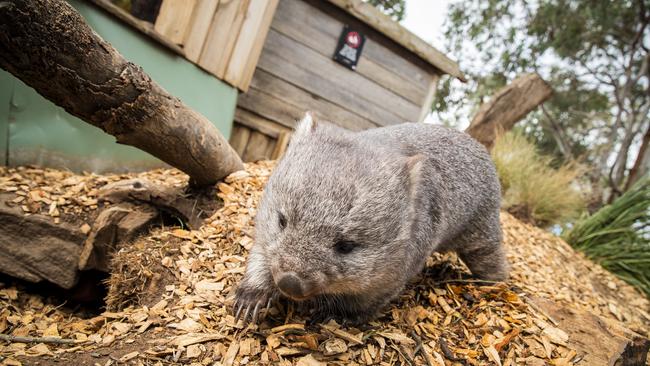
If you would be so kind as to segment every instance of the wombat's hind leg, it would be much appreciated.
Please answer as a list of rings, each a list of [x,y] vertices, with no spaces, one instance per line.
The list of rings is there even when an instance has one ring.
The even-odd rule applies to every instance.
[[[479,279],[490,281],[503,281],[507,279],[508,275],[508,266],[504,250],[499,241],[493,242],[488,241],[486,242],[474,242],[471,247],[459,248],[458,253],[460,257],[470,270],[473,276]]]

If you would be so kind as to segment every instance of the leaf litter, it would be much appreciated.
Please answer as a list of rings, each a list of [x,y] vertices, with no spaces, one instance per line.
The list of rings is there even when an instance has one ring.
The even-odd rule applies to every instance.
[[[333,321],[323,324],[310,324],[291,303],[282,302],[271,308],[264,321],[258,325],[246,325],[235,320],[230,311],[233,290],[243,275],[248,251],[254,242],[254,216],[263,189],[275,162],[246,163],[246,170],[234,173],[216,186],[224,205],[197,230],[190,231],[179,228],[160,228],[121,248],[113,258],[105,313],[88,319],[74,316],[51,304],[47,304],[41,296],[24,292],[9,284],[0,286],[0,334],[8,338],[0,344],[0,359],[3,365],[38,364],[52,364],[135,365],[245,365],[249,364],[312,365],[516,365],[566,365],[581,364],[582,357],[572,345],[569,333],[529,299],[538,296],[618,322],[648,337],[650,329],[650,302],[634,289],[575,251],[561,239],[503,213],[501,218],[512,277],[507,283],[483,284],[466,280],[466,269],[454,254],[435,255],[428,259],[426,269],[378,319],[359,327],[342,326]],[[111,180],[128,179],[133,176],[78,175],[52,170],[1,168],[0,173],[0,190],[15,195],[14,203],[26,206],[25,214],[46,213],[56,219],[56,213],[77,213],[95,209],[94,190]],[[187,177],[175,170],[159,170],[148,175],[161,184],[184,185]],[[19,337],[51,337],[75,342],[68,344],[10,341]]]

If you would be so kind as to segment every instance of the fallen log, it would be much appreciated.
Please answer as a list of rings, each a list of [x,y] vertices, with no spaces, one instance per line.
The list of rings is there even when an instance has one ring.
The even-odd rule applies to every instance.
[[[96,34],[73,8],[63,0],[17,0],[0,3],[0,66],[70,113],[116,137],[118,143],[134,146],[147,152],[188,174],[195,185],[210,185],[229,174],[244,168],[240,158],[221,134],[206,118],[188,107],[157,84],[139,66],[125,60],[115,49]]]
[[[174,217],[178,217],[180,221],[186,223],[191,229],[198,229],[208,214],[202,210],[212,211],[216,203],[209,199],[201,199],[207,196],[212,197],[212,192],[194,192],[188,195],[183,188],[177,187],[162,186],[154,183],[149,180],[141,178],[135,178],[107,184],[98,191],[98,200],[114,203],[126,202],[141,203],[152,205],[160,211],[165,212]]]
[[[147,179],[136,178],[107,184],[97,191],[98,208],[88,214],[75,215],[69,214],[64,222],[55,223],[51,217],[39,212],[26,214],[19,204],[14,203],[16,197],[10,193],[0,193],[0,272],[31,282],[49,281],[65,289],[71,289],[78,283],[80,271],[97,270],[105,272],[109,271],[109,262],[120,246],[127,245],[146,230],[163,221],[163,217],[169,217],[191,229],[198,229],[205,218],[210,216],[220,204],[214,198],[214,192],[195,192],[189,195],[183,187],[155,184]]]
[[[498,133],[508,131],[520,120],[535,108],[552,96],[552,88],[537,74],[526,74],[515,79],[508,85],[499,90],[490,100],[482,105],[472,120],[469,127],[465,131],[489,149],[491,149]]]
[[[85,237],[82,231],[77,227],[66,223],[54,224],[50,218],[42,215],[34,215],[26,216],[20,207],[9,207],[4,204],[0,204],[0,259],[0,268],[3,273],[32,282],[47,280],[63,288],[69,289],[75,285],[78,279],[77,262]]]
[[[159,212],[155,209],[147,205],[136,206],[128,203],[113,206],[101,211],[93,224],[79,257],[78,270],[84,270],[95,269],[107,272],[109,267],[109,263],[113,253],[119,244],[128,242],[145,229],[149,227],[155,219],[159,216]]]
[[[557,326],[565,332],[568,337],[567,343],[577,351],[577,356],[583,358],[580,364],[589,365],[599,365],[622,366],[645,365],[650,345],[650,340],[644,336],[626,328],[614,321],[605,319],[586,312],[562,306],[548,300],[537,298],[532,300],[536,306],[555,322]]]
[[[107,202],[114,204],[100,212],[93,224],[79,257],[79,270],[85,270],[94,269],[109,272],[109,260],[119,244],[131,242],[135,237],[149,227],[163,214],[177,218],[182,223],[192,229],[198,230],[204,219],[212,213],[213,205],[211,201],[199,202],[200,194],[193,197],[185,195],[181,188],[169,187],[161,187],[146,179],[136,178],[112,183],[101,188],[98,193],[98,201]]]

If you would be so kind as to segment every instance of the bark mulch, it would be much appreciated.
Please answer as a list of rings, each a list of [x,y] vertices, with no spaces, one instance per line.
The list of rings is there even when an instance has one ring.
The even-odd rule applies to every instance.
[[[259,325],[245,325],[235,320],[230,311],[232,289],[243,276],[248,249],[252,246],[256,205],[273,167],[274,162],[257,162],[230,176],[216,186],[223,205],[197,230],[190,231],[177,227],[159,228],[120,249],[112,261],[106,312],[91,318],[81,318],[35,294],[24,292],[8,283],[0,286],[0,354],[2,365],[61,365],[66,364],[113,365],[122,364],[145,365],[251,365],[265,363],[288,365],[519,365],[589,365],[606,364],[596,350],[585,348],[583,335],[567,320],[588,319],[593,314],[613,338],[617,328],[626,327],[647,337],[650,333],[650,304],[647,298],[551,234],[521,222],[505,212],[501,219],[512,272],[509,282],[486,285],[469,280],[465,266],[452,254],[431,256],[424,274],[411,284],[380,318],[361,327],[346,327],[333,322],[311,324],[293,304],[282,302],[270,310],[264,322]],[[24,206],[25,213],[48,212],[55,219],[67,211],[94,207],[93,188],[107,178],[100,176],[80,176],[50,170],[35,195],[31,180],[25,179],[14,185],[20,193],[15,203]],[[176,170],[156,172],[157,176],[168,174],[181,185],[185,180]],[[607,348],[608,342],[595,332],[596,347]],[[5,178],[15,172],[3,170]],[[32,201],[40,202],[39,208],[31,205]]]

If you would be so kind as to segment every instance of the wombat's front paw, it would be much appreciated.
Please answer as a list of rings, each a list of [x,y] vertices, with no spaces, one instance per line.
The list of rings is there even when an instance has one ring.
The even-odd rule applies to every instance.
[[[260,314],[260,311],[264,310],[265,315],[273,302],[277,298],[277,294],[273,291],[256,289],[249,288],[243,284],[236,290],[235,297],[235,301],[233,306],[233,310],[236,321],[237,321],[241,318],[246,323],[249,317],[252,323],[256,323]]]

